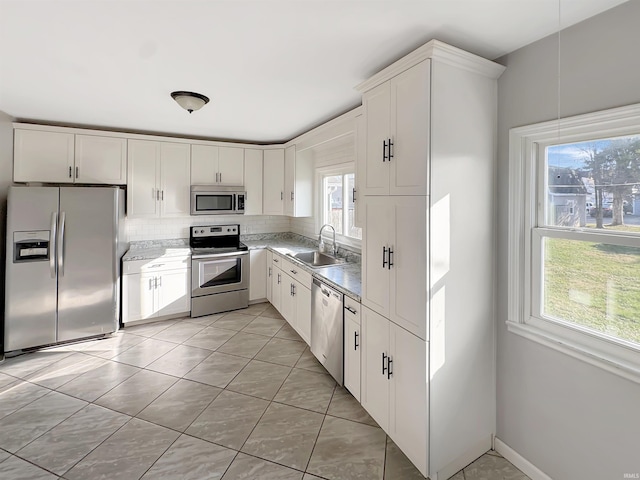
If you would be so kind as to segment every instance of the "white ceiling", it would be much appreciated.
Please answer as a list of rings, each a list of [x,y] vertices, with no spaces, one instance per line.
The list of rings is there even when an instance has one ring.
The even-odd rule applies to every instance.
[[[103,0],[0,0],[0,110],[18,119],[215,138],[268,142],[286,141],[361,103],[354,86],[433,37],[493,60],[558,30],[559,10],[563,28],[624,2],[620,0],[431,0],[413,1],[291,0],[223,1]],[[191,90],[210,96],[211,103],[190,115],[169,97],[173,90]]]

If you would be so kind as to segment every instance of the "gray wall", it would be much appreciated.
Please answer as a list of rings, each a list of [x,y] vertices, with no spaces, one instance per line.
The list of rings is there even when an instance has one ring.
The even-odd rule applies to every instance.
[[[0,320],[0,359],[3,351],[2,344],[4,325],[4,302],[5,260],[5,250],[6,206],[7,190],[12,181],[13,167],[13,130],[12,123],[14,119],[0,111]]]
[[[508,68],[499,81],[499,117],[498,290],[497,412],[497,437],[556,480],[622,479],[624,473],[640,473],[640,385],[621,378],[508,332],[504,323],[507,317],[508,173],[508,133],[510,128],[555,119],[558,115],[558,91],[560,99],[560,116],[566,117],[640,102],[640,57],[637,49],[640,44],[640,0],[631,1],[563,31],[560,38],[560,81],[558,89],[558,37],[553,35],[497,60]]]

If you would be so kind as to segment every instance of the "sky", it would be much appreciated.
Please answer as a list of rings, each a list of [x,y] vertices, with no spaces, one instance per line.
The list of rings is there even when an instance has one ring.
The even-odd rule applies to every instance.
[[[589,150],[595,146],[599,150],[605,147],[610,143],[611,139],[601,140],[569,144],[553,146],[547,148],[548,166],[565,167],[576,169],[584,168],[584,162],[587,157],[585,150]]]

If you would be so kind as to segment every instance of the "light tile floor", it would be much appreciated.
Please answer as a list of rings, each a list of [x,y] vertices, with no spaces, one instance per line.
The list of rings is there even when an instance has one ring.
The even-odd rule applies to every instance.
[[[0,365],[0,479],[20,479],[153,479],[402,480],[423,479],[413,466],[347,391],[336,385],[296,333],[269,304],[259,304],[239,312],[159,322],[127,328],[109,338],[49,349],[8,359]],[[454,476],[453,480],[522,480],[528,478],[495,452],[489,452]]]

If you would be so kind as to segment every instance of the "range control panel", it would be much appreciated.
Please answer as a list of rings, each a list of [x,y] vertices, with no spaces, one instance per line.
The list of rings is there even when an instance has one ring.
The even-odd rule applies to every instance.
[[[229,225],[205,226],[195,226],[191,227],[191,238],[205,237],[228,236],[235,236],[239,235],[239,224]]]

